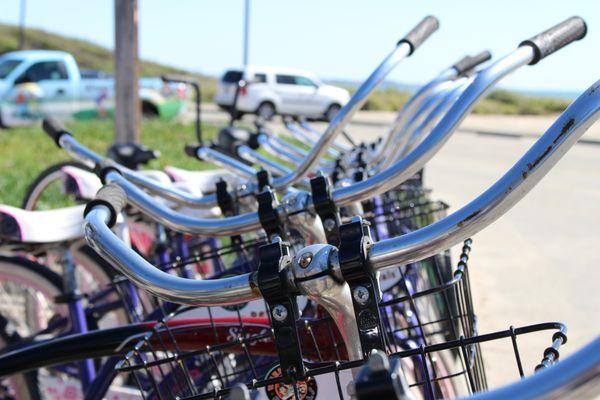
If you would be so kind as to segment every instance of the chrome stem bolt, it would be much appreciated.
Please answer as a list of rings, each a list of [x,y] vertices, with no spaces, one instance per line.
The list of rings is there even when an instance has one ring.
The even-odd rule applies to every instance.
[[[305,268],[310,264],[313,258],[313,254],[309,252],[304,252],[300,257],[298,263],[300,267],[304,269]]]
[[[285,321],[287,317],[288,313],[287,308],[282,305],[278,304],[273,307],[272,312],[272,316],[276,321],[281,322]]]
[[[369,299],[370,295],[369,296],[369,291],[363,286],[357,286],[353,291],[353,297],[357,302],[361,304],[365,304]]]

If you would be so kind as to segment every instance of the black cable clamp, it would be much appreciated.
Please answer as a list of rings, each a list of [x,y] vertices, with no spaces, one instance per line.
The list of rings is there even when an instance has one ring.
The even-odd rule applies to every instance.
[[[257,273],[257,279],[258,287],[268,307],[269,311],[282,373],[286,381],[292,381],[300,377],[304,376],[305,372],[296,322],[299,318],[299,313],[296,294],[291,291],[287,284],[285,267],[291,263],[292,259],[289,254],[289,244],[279,239],[272,243],[264,245],[259,248],[259,257],[260,261]]]
[[[232,216],[237,215],[237,210],[233,196],[229,193],[228,188],[228,183],[221,178],[216,184],[216,194],[217,204],[219,207],[223,216],[228,217]],[[242,242],[242,235],[233,235],[230,237],[233,245],[240,245]]]
[[[322,174],[319,174],[310,180],[312,196],[312,202],[317,213],[321,219],[328,244],[338,246],[340,241],[339,230],[341,223],[341,218],[338,209],[333,200],[332,191],[332,186],[328,178]]]
[[[257,194],[256,198],[258,202],[258,215],[262,227],[270,239],[274,236],[278,236],[283,239],[286,239],[284,224],[280,217],[277,209],[279,204],[274,193],[270,187],[266,187],[262,192]]]
[[[216,197],[217,203],[220,209],[222,214],[227,217],[230,216],[235,215],[234,200],[228,190],[228,186],[227,182],[221,179],[216,183]]]
[[[362,167],[356,169],[353,175],[353,178],[354,182],[360,182],[364,180],[367,176],[367,174],[366,170]],[[373,200],[372,199],[368,199],[361,202],[363,209],[364,212],[367,213],[373,212],[375,209],[375,205]]]
[[[262,192],[266,187],[271,186],[271,181],[272,181],[270,172],[266,170],[262,167],[256,174],[257,181],[258,185],[257,188],[257,192]]]
[[[379,313],[380,291],[379,284],[374,272],[369,267],[367,261],[367,250],[372,243],[368,222],[359,217],[353,217],[352,221],[340,226],[339,264],[343,277],[350,287],[355,315],[364,358],[368,358],[373,349],[385,350],[385,330]]]
[[[341,178],[345,170],[342,164],[342,160],[341,156],[336,159],[334,169],[331,175],[331,178],[332,184],[336,184]]]

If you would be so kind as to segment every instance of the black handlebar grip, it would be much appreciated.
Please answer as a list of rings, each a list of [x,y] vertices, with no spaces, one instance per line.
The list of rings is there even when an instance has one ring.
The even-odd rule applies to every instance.
[[[439,22],[437,18],[432,16],[427,16],[402,39],[398,43],[398,45],[405,43],[409,44],[411,48],[409,55],[413,54],[416,49],[434,32],[439,28]]]
[[[200,148],[200,145],[194,144],[195,145],[186,144],[184,148],[185,154],[193,158],[198,158],[197,153],[198,148]]]
[[[51,137],[58,147],[60,147],[59,141],[61,136],[65,134],[71,135],[71,133],[65,128],[63,124],[56,119],[51,117],[43,119],[42,126],[43,130]]]
[[[107,184],[98,190],[94,199],[87,204],[84,211],[84,218],[95,207],[100,205],[105,206],[108,208],[111,214],[109,222],[106,224],[110,227],[113,227],[116,222],[118,214],[123,210],[127,203],[127,195],[121,187],[114,183]]]
[[[485,62],[491,59],[491,53],[486,50],[474,56],[466,56],[462,59],[453,65],[453,68],[457,71],[458,75],[462,75],[468,72],[480,64]]]
[[[93,171],[99,178],[103,184],[106,184],[105,179],[108,172],[113,171],[122,174],[121,170],[119,168],[119,164],[113,160],[108,158],[106,158],[96,163]]]
[[[587,32],[587,27],[585,21],[580,17],[574,16],[551,28],[531,38],[520,43],[519,47],[527,45],[533,47],[535,54],[533,59],[528,65],[534,65],[542,59],[571,43],[584,37]]]

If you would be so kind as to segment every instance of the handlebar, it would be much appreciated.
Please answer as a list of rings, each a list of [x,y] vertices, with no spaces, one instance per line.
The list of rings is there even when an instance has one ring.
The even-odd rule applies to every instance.
[[[367,196],[372,196],[377,193],[388,191],[412,176],[422,168],[449,138],[473,106],[476,100],[483,96],[490,87],[500,79],[523,65],[529,64],[537,57],[534,47],[527,45],[520,45],[516,50],[479,72],[473,82],[469,85],[428,136],[409,154],[378,174],[349,186],[335,189],[333,193],[334,199],[337,204],[345,204],[360,200]],[[577,40],[580,36],[570,35],[571,41]],[[561,42],[563,47],[568,43]],[[572,22],[567,26],[573,26]],[[564,23],[556,26],[561,27]]]
[[[374,243],[368,250],[367,259],[371,267],[376,270],[418,261],[444,250],[487,227],[526,195],[600,116],[600,91],[596,90],[600,85],[600,80],[575,101],[517,163],[496,183],[471,203],[447,217],[433,224],[402,236]],[[86,237],[94,249],[111,261],[127,276],[139,285],[154,294],[167,300],[192,305],[222,305],[243,302],[258,298],[254,275],[246,274],[231,278],[202,281],[188,280],[165,273],[153,267],[117,238],[107,225],[114,217],[106,204],[98,203],[88,208],[85,225]],[[144,192],[128,182],[116,171],[112,170],[106,174],[106,180],[118,183],[124,190],[132,204],[137,204],[136,196],[147,196]],[[319,257],[319,268],[327,271],[333,267],[336,257]],[[253,229],[242,223],[236,233],[249,231]],[[122,203],[120,196],[113,206],[116,212]],[[215,224],[222,224],[224,220],[215,220]]]
[[[467,73],[472,70],[479,65],[491,59],[491,53],[487,50],[481,52],[474,56],[466,56],[452,66],[457,72],[458,75],[463,75]]]
[[[535,55],[530,64],[532,65],[537,63],[542,59],[575,41],[582,39],[587,34],[587,27],[585,22],[581,17],[574,16],[539,34],[529,39],[522,42],[519,46],[529,46],[534,49]]]
[[[186,192],[170,187],[166,186],[135,171],[129,169],[121,165],[115,164],[115,166],[126,178],[154,194],[177,203],[194,208],[208,208],[217,206],[217,202],[216,195],[212,194],[204,195],[200,197],[196,197]],[[60,122],[53,118],[47,118],[43,120],[42,126],[45,132],[57,143],[58,147],[62,148],[66,151],[73,157],[91,168],[104,161],[106,158],[94,152],[77,141],[73,136]]]
[[[255,231],[261,227],[259,218],[257,212],[252,212],[234,216],[218,219],[194,218],[174,211],[158,202],[134,184],[130,182],[115,169],[111,169],[105,173],[105,181],[109,183],[113,182],[122,188],[125,192],[130,203],[140,209],[151,218],[174,230],[195,234],[218,236],[228,236]]]
[[[405,43],[409,44],[411,48],[409,55],[410,55],[433,33],[439,29],[439,23],[438,19],[432,16],[427,16],[416,26],[402,39],[398,43],[398,45]]]
[[[182,278],[164,272],[148,263],[145,259],[132,250],[113,233],[107,225],[111,220],[112,214],[108,207],[104,205],[98,204],[89,209],[85,218],[85,223],[84,227],[87,240],[96,251],[108,260],[126,276],[142,288],[155,295],[168,301],[197,306],[210,306],[236,304],[260,298],[260,294],[253,282],[250,274],[244,274],[232,277],[210,280],[195,280]]]
[[[274,189],[279,189],[291,186],[298,182],[307,175],[314,166],[324,151],[328,148],[338,135],[350,121],[353,116],[364,104],[369,96],[400,61],[414,52],[426,38],[438,28],[437,18],[428,16],[403,39],[399,41],[394,49],[358,89],[347,103],[335,116],[316,144],[293,173],[273,180]]]
[[[426,227],[397,238],[381,241],[372,246],[369,251],[369,261],[372,267],[377,270],[391,266],[416,261],[445,250],[480,231],[496,220],[526,195],[574,144],[583,134],[600,116],[600,91],[596,90],[600,84],[599,80],[569,106],[546,132],[514,166],[491,187],[470,203],[452,214]]]

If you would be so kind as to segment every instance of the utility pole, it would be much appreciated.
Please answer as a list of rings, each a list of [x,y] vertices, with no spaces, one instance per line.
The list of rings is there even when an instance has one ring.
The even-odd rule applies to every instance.
[[[20,3],[19,27],[19,33],[18,46],[19,50],[23,50],[25,47],[25,24],[26,4],[26,0],[21,0]]]
[[[243,65],[246,66],[248,65],[248,59],[249,53],[248,55],[249,40],[250,8],[250,0],[245,0],[244,31],[244,38],[243,61]]]
[[[114,0],[115,24],[115,51],[114,55],[115,69],[115,129],[116,133],[115,142],[120,143],[138,143],[140,140],[141,106],[139,99],[139,70],[138,47],[138,0]]]

